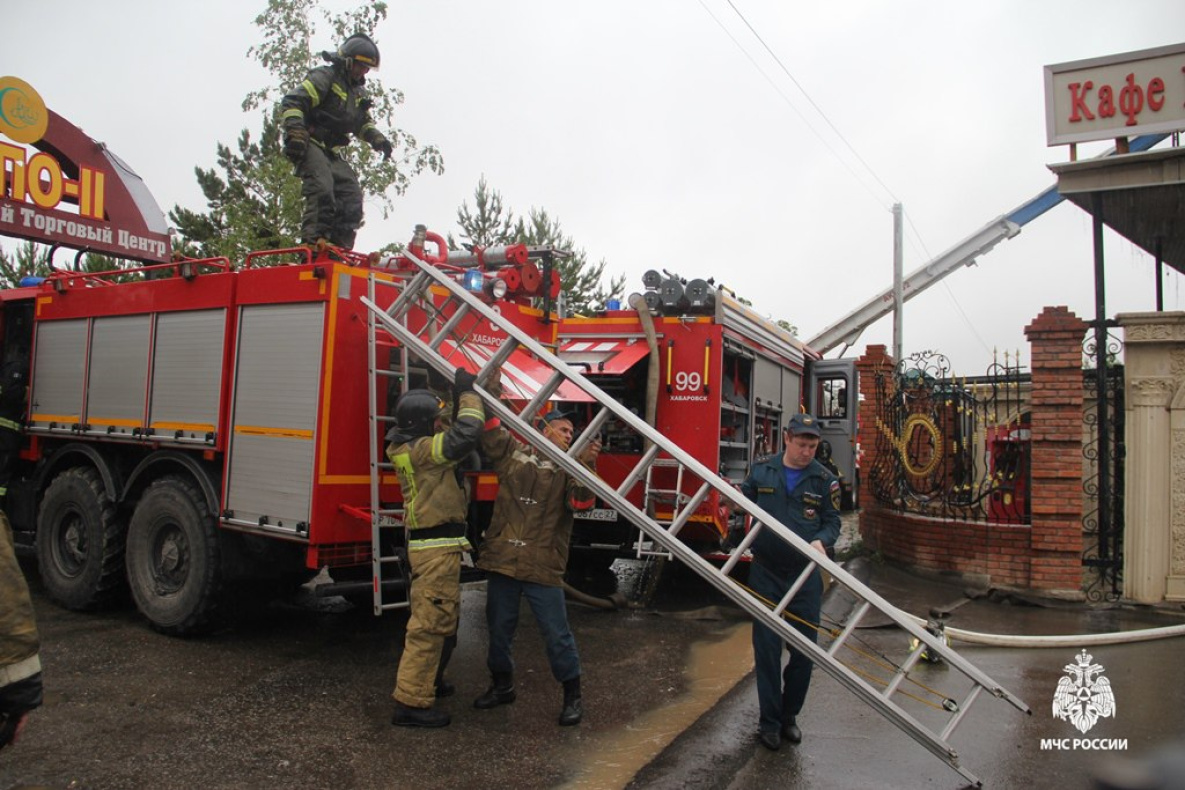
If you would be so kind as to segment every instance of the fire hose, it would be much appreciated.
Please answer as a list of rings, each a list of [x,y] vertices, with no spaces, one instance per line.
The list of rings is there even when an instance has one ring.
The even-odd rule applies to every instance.
[[[1017,648],[1049,648],[1086,647],[1102,645],[1123,644],[1185,636],[1185,624],[1107,633],[1062,635],[1015,635],[983,633],[945,626],[942,631],[949,639],[986,646]],[[931,622],[912,614],[902,612],[925,628]]]

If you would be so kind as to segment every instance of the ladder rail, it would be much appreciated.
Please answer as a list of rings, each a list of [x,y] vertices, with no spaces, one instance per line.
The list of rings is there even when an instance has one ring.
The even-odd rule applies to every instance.
[[[515,343],[555,371],[546,390],[553,392],[564,379],[602,405],[606,420],[609,412],[651,443],[654,452],[647,452],[628,477],[637,480],[661,450],[704,483],[703,494],[714,488],[724,500],[756,522],[865,602],[864,609],[875,606],[907,633],[926,645],[973,682],[975,690],[966,700],[968,707],[983,689],[1028,713],[1027,705],[797,535],[665,436],[651,427],[516,326],[502,320],[489,306],[465,291],[447,275],[409,255],[413,263],[474,312],[508,334]],[[582,482],[666,550],[803,653],[869,705],[970,781],[979,781],[958,764],[958,754],[945,740],[967,711],[964,707],[949,721],[940,738],[847,667],[802,634],[733,579],[725,575],[623,496],[629,488],[614,489],[540,434],[515,411],[478,385],[477,390],[490,411],[559,467]],[[398,323],[398,310],[385,311],[369,299],[362,299],[367,307],[389,331],[445,376],[452,375],[452,369],[417,333]],[[479,381],[493,369],[489,362],[478,373]]]

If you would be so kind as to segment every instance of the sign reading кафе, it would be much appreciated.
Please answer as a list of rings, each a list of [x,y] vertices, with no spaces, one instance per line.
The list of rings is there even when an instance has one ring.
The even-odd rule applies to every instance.
[[[1047,141],[1049,146],[1185,129],[1185,43],[1163,47],[1052,65],[1045,67]]]

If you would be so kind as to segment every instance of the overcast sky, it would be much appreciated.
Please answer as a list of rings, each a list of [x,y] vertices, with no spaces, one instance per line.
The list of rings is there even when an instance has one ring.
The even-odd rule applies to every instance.
[[[1055,182],[1046,165],[1068,160],[1068,149],[1046,147],[1042,66],[1185,41],[1185,4],[1179,0],[1016,0],[1012,2],[882,2],[808,3],[791,0],[498,0],[391,0],[388,20],[374,34],[383,55],[378,79],[407,93],[398,125],[444,153],[445,174],[419,176],[386,221],[372,204],[358,242],[363,249],[408,239],[416,222],[446,234],[483,173],[515,211],[545,207],[586,252],[639,291],[644,270],[661,267],[688,277],[716,277],[771,318],[790,320],[807,339],[892,283],[892,202],[900,201],[906,214],[905,269],[907,273]],[[239,107],[245,93],[266,83],[268,75],[246,55],[264,0],[119,0],[102,4],[77,0],[6,2],[0,72],[31,82],[50,107],[110,147],[139,173],[165,212],[175,205],[205,209],[192,168],[213,166],[217,142],[233,143],[242,127],[259,128]],[[1094,315],[1090,216],[1067,201],[979,260],[906,304],[905,352],[940,349],[963,375],[981,374],[996,348],[1028,356],[1022,329],[1046,305],[1066,305],[1087,320]],[[1151,257],[1108,232],[1107,313],[1153,310],[1155,281]],[[891,343],[891,318],[868,329],[858,343]],[[1180,277],[1173,273],[1166,286],[1166,309],[1184,309]],[[1082,145],[1080,157],[1105,149]]]

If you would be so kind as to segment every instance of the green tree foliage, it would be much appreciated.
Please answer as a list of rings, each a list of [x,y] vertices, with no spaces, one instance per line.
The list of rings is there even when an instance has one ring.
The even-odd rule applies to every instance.
[[[298,238],[302,206],[299,182],[290,163],[283,157],[278,120],[278,103],[286,91],[303,79],[310,69],[323,63],[320,51],[333,48],[355,31],[371,34],[387,16],[386,2],[361,3],[358,8],[333,15],[320,7],[319,0],[268,0],[267,9],[254,20],[262,34],[261,41],[247,52],[273,76],[270,85],[247,93],[242,105],[245,111],[261,111],[262,130],[257,139],[245,128],[239,136],[237,150],[218,144],[216,168],[194,170],[208,205],[203,213],[176,206],[168,215],[178,230],[177,251],[192,257],[226,257],[238,261],[251,249],[293,246]],[[363,144],[350,145],[346,156],[357,173],[364,191],[373,196],[385,219],[392,207],[391,194],[403,195],[413,177],[425,171],[443,172],[443,160],[436,146],[422,145],[410,134],[394,127],[394,109],[405,100],[401,90],[377,85],[378,74],[372,72],[367,93],[375,123],[394,145],[395,154],[389,162]],[[394,49],[394,41],[386,42],[388,53]],[[375,39],[382,52],[385,42]]]
[[[465,244],[485,247],[515,243],[554,248],[571,254],[559,259],[557,265],[569,312],[580,314],[602,309],[608,299],[621,296],[624,288],[624,276],[611,277],[607,284],[603,283],[606,263],[603,259],[594,265],[589,263],[584,249],[577,247],[573,239],[564,232],[558,219],[551,216],[543,209],[532,208],[525,217],[515,217],[514,212],[506,208],[500,193],[490,188],[483,175],[474,191],[474,206],[471,210],[467,202],[457,210],[457,221]],[[451,249],[459,246],[450,233],[448,240]]]

